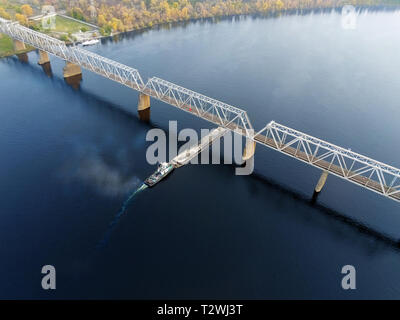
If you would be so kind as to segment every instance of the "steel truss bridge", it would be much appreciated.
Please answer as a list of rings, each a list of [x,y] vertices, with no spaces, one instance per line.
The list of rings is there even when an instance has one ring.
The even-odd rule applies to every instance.
[[[351,151],[279,124],[273,121],[267,124],[262,130],[255,132],[252,126],[246,111],[156,77],[151,77],[145,84],[137,70],[112,60],[75,46],[67,46],[64,42],[5,19],[0,18],[0,32],[71,63],[76,64],[86,69],[147,95],[227,129],[231,130],[244,136],[250,141],[256,142],[313,166],[391,199],[400,202],[400,169],[387,165]]]

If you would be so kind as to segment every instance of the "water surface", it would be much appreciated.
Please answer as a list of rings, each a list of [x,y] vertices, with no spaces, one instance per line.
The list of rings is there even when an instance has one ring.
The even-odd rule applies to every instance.
[[[51,57],[53,77],[48,78],[37,64],[37,53],[31,52],[28,65],[11,58],[0,61],[0,147],[0,215],[0,298],[400,298],[400,253],[394,244],[400,237],[400,204],[331,176],[315,204],[310,198],[321,171],[257,145],[254,175],[247,177],[236,177],[232,165],[185,166],[154,188],[145,190],[132,199],[102,249],[96,249],[124,202],[154,169],[145,160],[147,130],[153,127],[168,129],[168,120],[177,120],[179,128],[209,128],[210,124],[152,99],[151,124],[141,123],[136,116],[137,92],[84,70],[80,90],[74,90],[62,80],[62,61]],[[273,120],[395,166],[400,167],[399,135],[400,49],[400,16],[398,12],[363,12],[358,17],[356,30],[341,29],[341,16],[335,12],[285,16],[274,18],[234,18],[215,23],[201,21],[173,28],[134,33],[90,49],[140,70],[143,77],[157,76],[247,110],[254,127],[258,129]],[[357,291],[341,290],[341,267],[350,263],[357,268]],[[57,271],[57,290],[50,292],[41,289],[41,266],[53,264]]]

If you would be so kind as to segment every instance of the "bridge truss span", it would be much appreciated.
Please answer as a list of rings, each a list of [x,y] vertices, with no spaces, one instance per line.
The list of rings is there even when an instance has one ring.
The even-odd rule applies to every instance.
[[[343,148],[272,121],[265,127],[254,135],[254,141],[269,147],[304,162],[323,170],[363,187],[397,201],[400,201],[400,169],[396,168]]]
[[[157,99],[165,102],[178,108],[221,126],[249,137],[253,137],[253,129],[246,111],[211,98],[201,94],[156,77],[152,77],[148,81],[143,92]]]
[[[89,70],[136,90],[141,91],[144,86],[142,78],[137,70],[112,60],[78,47],[68,47],[69,50],[68,55],[65,59],[73,63],[75,63]]]

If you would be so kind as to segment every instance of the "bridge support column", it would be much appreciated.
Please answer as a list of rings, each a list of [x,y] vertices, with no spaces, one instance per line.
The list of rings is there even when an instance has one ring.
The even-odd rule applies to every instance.
[[[150,119],[150,96],[146,95],[147,94],[140,93],[139,96],[138,105],[138,109],[139,119],[145,121],[149,121]]]
[[[15,53],[20,61],[26,63],[28,62],[28,57],[27,53],[23,52],[24,51],[26,50],[26,47],[24,42],[17,40],[14,39],[13,42],[14,49]]]
[[[256,142],[250,139],[246,139],[246,143],[245,148],[243,152],[243,156],[242,157],[243,161],[247,161],[254,157],[255,152]]]
[[[323,171],[319,180],[315,188],[315,193],[319,193],[322,189],[325,184],[326,181],[328,176],[328,171]]]
[[[63,67],[63,72],[64,78],[74,77],[75,76],[82,75],[82,71],[79,65],[74,64],[70,62],[66,61],[66,64],[64,68]]]
[[[26,47],[24,42],[17,40],[14,39],[13,41],[14,49],[16,52],[26,50]]]
[[[44,72],[48,77],[52,77],[53,76],[50,62],[42,64],[41,65],[41,66]]]
[[[50,63],[49,57],[47,52],[40,50],[39,51],[39,58],[38,63],[39,65],[43,65],[49,63]]]
[[[235,174],[238,175],[249,175],[253,172],[254,168],[254,161],[255,147],[256,143],[252,140],[247,138],[246,140],[246,144],[243,152],[242,159],[244,161],[241,166],[242,167],[237,167],[235,170]]]
[[[63,70],[64,80],[75,89],[79,89],[81,80],[82,80],[82,73],[81,68],[80,66],[67,61],[66,60],[66,64]]]
[[[28,63],[29,59],[28,54],[26,53],[19,53],[21,54],[17,54],[17,56],[19,60],[20,61],[24,63]]]

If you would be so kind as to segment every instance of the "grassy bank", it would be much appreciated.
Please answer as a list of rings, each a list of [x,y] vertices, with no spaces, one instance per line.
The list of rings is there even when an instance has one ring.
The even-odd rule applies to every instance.
[[[33,50],[34,48],[29,46],[28,45],[26,50],[17,51],[14,50],[13,42],[11,38],[7,36],[0,34],[0,58],[1,58],[14,55],[14,54],[25,53]]]
[[[2,57],[14,54],[13,41],[8,37],[4,35],[0,35],[0,57]]]
[[[78,22],[61,16],[56,16],[55,21],[55,28],[48,31],[51,33],[52,32],[60,32],[70,34],[75,33],[80,31],[84,32],[92,30],[93,28],[83,23]],[[35,29],[42,32],[47,32],[48,30],[43,29],[43,28],[40,21],[35,24]]]
[[[87,31],[92,30],[92,28],[85,24],[59,16],[56,16],[55,26],[55,30],[54,31],[60,32],[75,33],[80,31],[84,32]]]
[[[53,37],[61,40],[66,42],[73,41],[75,38],[74,34],[76,35],[82,32],[93,31],[93,28],[84,23],[80,23],[80,22],[57,15],[54,22],[54,28],[50,29],[43,28],[41,21],[35,21],[33,24],[31,21],[31,26],[34,30],[45,33]]]

